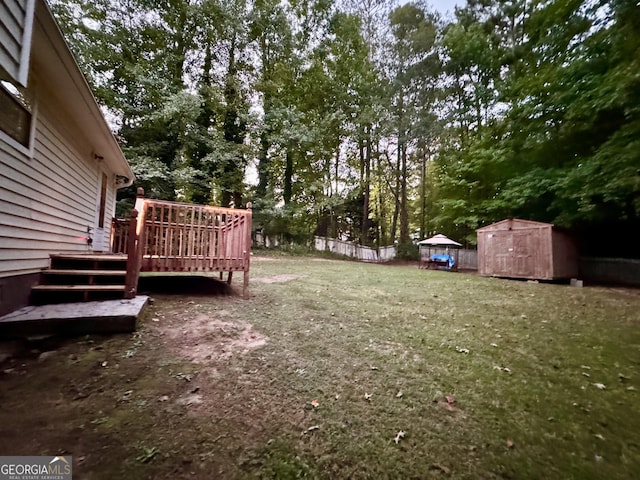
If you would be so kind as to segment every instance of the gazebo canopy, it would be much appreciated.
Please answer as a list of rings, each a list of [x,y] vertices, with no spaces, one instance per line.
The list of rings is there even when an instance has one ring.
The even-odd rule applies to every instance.
[[[445,246],[458,248],[463,245],[450,239],[444,235],[440,234],[437,234],[432,237],[427,239],[421,240],[417,245],[436,246]]]

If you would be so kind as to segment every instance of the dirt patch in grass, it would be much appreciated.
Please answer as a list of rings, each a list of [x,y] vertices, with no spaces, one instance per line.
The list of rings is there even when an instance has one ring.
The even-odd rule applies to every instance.
[[[175,294],[165,280],[134,334],[8,344],[0,358],[0,452],[4,455],[73,455],[75,479],[148,478],[158,479],[351,478],[457,478],[462,479],[631,478],[640,468],[640,418],[636,415],[640,381],[640,297],[621,290],[516,282],[443,272],[345,262],[282,257],[252,263],[251,300],[212,291]],[[285,277],[287,281],[255,281]]]
[[[264,346],[267,342],[266,336],[254,330],[252,326],[245,322],[221,319],[230,317],[230,313],[224,310],[217,312],[215,317],[209,314],[197,314],[193,317],[184,319],[179,328],[169,329],[165,332],[166,345],[174,354],[194,363],[204,365],[215,364],[219,361],[228,359],[232,356],[245,354],[254,349]]]
[[[270,277],[256,278],[254,281],[262,283],[268,283],[266,284],[275,283],[283,283],[288,282],[299,279],[301,275],[289,274],[280,274],[282,275],[277,275]]]
[[[251,257],[251,262],[276,262],[280,259],[278,257],[262,256],[261,256],[256,255]]]

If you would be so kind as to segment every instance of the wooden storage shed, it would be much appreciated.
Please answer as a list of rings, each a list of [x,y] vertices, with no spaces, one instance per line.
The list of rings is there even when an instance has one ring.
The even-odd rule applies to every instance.
[[[552,224],[519,219],[506,219],[477,230],[478,258],[478,271],[479,275],[515,278],[549,280],[570,279],[578,276],[578,255],[574,242],[569,234],[557,228]]]

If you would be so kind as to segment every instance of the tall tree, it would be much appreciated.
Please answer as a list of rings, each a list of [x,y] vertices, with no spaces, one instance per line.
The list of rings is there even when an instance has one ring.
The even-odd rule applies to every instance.
[[[397,8],[391,13],[390,22],[394,40],[392,47],[393,59],[392,63],[394,100],[393,108],[396,131],[396,205],[392,229],[395,233],[395,220],[399,217],[400,228],[399,241],[402,246],[410,243],[408,191],[410,170],[409,165],[410,149],[414,147],[419,136],[426,133],[418,127],[421,123],[428,128],[432,114],[429,103],[425,104],[424,90],[433,91],[432,81],[438,75],[439,61],[436,49],[436,18],[416,4],[410,3]]]

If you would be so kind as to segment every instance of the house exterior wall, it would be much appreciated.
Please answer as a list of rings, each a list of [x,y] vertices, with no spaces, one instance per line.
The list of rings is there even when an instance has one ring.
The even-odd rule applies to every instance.
[[[37,86],[44,84],[35,77],[28,91],[35,101],[33,146],[30,153],[0,138],[0,315],[25,304],[27,297],[16,292],[17,285],[30,286],[33,282],[33,275],[48,265],[49,254],[64,252],[86,252],[90,250],[86,240],[90,235],[93,240],[93,250],[108,250],[111,221],[114,214],[116,189],[115,176],[103,162],[95,159],[89,139],[83,138],[78,127],[68,120],[62,102],[50,92]],[[98,222],[101,182],[103,172],[108,176],[103,229],[98,229]]]
[[[14,80],[26,87],[29,54],[34,11],[34,0],[0,0],[0,67],[4,68]]]
[[[0,76],[1,84],[0,139],[0,315],[25,304],[31,285],[36,281],[39,271],[48,265],[50,253],[73,253],[108,250],[117,189],[132,184],[134,176],[103,116],[89,87],[65,41],[45,0],[0,0]]]

